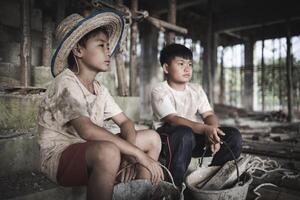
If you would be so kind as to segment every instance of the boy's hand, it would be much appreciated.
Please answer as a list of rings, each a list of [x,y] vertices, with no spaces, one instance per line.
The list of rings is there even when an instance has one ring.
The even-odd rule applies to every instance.
[[[211,151],[213,155],[217,153],[220,149],[220,145],[221,147],[220,143],[216,143],[218,144],[211,144],[210,147]]]
[[[164,176],[163,171],[161,167],[158,162],[154,160],[146,154],[144,152],[140,152],[142,153],[138,155],[137,158],[138,163],[142,165],[143,167],[147,168],[151,175],[151,182],[156,185],[158,185],[159,182],[164,179]]]
[[[118,178],[120,181],[121,182],[127,182],[134,179],[136,175],[136,169],[135,160],[132,158],[128,156],[123,156],[122,159],[120,167],[120,169],[122,169],[127,166],[130,165],[132,165],[131,166],[124,169],[121,173]]]
[[[206,125],[205,124],[204,133],[207,137],[209,143],[211,144],[215,144],[220,143],[220,139],[219,135],[225,136],[224,135],[226,134],[223,131],[218,128],[212,126]]]

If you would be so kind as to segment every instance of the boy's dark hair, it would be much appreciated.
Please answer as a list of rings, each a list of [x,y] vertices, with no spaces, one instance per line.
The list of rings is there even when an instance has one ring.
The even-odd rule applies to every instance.
[[[163,48],[160,53],[160,63],[162,67],[165,63],[169,64],[175,57],[180,57],[185,59],[189,59],[191,60],[193,59],[193,55],[191,50],[183,45],[179,44],[177,44],[173,43],[173,44],[168,45]]]
[[[101,32],[107,35],[108,37],[109,35],[109,34],[107,30],[103,27],[98,27],[100,28],[97,28],[89,32],[80,39],[77,44],[78,44],[82,47],[86,47],[86,44],[88,40],[89,39],[95,36],[99,33]],[[76,64],[74,56],[72,51],[71,51],[68,57],[68,66],[71,70],[75,65]]]

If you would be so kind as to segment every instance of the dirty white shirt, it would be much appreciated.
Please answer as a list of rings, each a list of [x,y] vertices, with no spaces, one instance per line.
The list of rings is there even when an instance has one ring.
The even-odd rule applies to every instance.
[[[71,70],[66,69],[54,79],[48,88],[42,101],[39,108],[38,120],[39,128],[39,141],[41,156],[41,170],[52,180],[56,183],[56,177],[59,160],[62,152],[71,144],[85,142],[85,140],[80,137],[76,131],[68,122],[73,119],[83,116],[89,117],[93,123],[101,127],[104,125],[104,120],[112,117],[122,112],[106,88],[98,82],[94,81],[95,94],[90,93],[83,85]]]
[[[175,90],[168,85],[167,81],[158,84],[152,91],[151,94],[151,102],[153,113],[153,125],[155,129],[161,127],[164,123],[160,120],[170,114],[175,114],[178,116],[197,122],[202,122],[201,114],[212,110],[208,100],[207,96],[202,88],[199,84],[188,83],[183,91],[179,91]]]

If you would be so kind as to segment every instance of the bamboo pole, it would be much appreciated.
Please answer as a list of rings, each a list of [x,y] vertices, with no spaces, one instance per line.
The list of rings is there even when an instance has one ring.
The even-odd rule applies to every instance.
[[[125,61],[123,53],[124,53],[122,48],[118,48],[115,55],[116,63],[116,67],[118,83],[118,94],[121,96],[127,96],[129,95],[129,91],[126,78]],[[123,2],[122,0],[118,0],[116,3],[121,6],[122,4],[123,6]]]
[[[177,32],[181,34],[187,34],[188,32],[189,31],[185,28],[178,26],[174,24],[169,23],[165,21],[158,19],[154,17],[149,16],[145,18],[147,19],[145,20],[147,20],[152,24],[159,29],[163,31],[165,31],[165,29],[171,30],[175,32]]]
[[[21,31],[22,37],[21,35],[20,55],[21,76],[21,82],[22,86],[26,87],[30,86],[31,80],[31,29],[31,17],[30,12],[31,14],[30,8],[31,10],[30,0],[22,0],[21,11]]]
[[[130,49],[130,93],[132,96],[136,96],[138,95],[137,86],[137,49],[138,31],[138,25],[136,21],[133,21],[131,27]],[[135,14],[138,9],[138,0],[132,0],[131,3],[131,12]]]

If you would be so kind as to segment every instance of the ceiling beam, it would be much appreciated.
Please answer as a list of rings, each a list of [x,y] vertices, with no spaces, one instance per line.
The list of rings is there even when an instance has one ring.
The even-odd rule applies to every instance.
[[[176,9],[177,11],[185,9],[191,7],[196,6],[201,4],[205,4],[206,2],[206,0],[194,0],[194,1],[178,4],[177,3]],[[154,15],[159,15],[157,16],[162,15],[168,13],[168,8],[164,9],[162,9],[154,12],[153,11]]]

